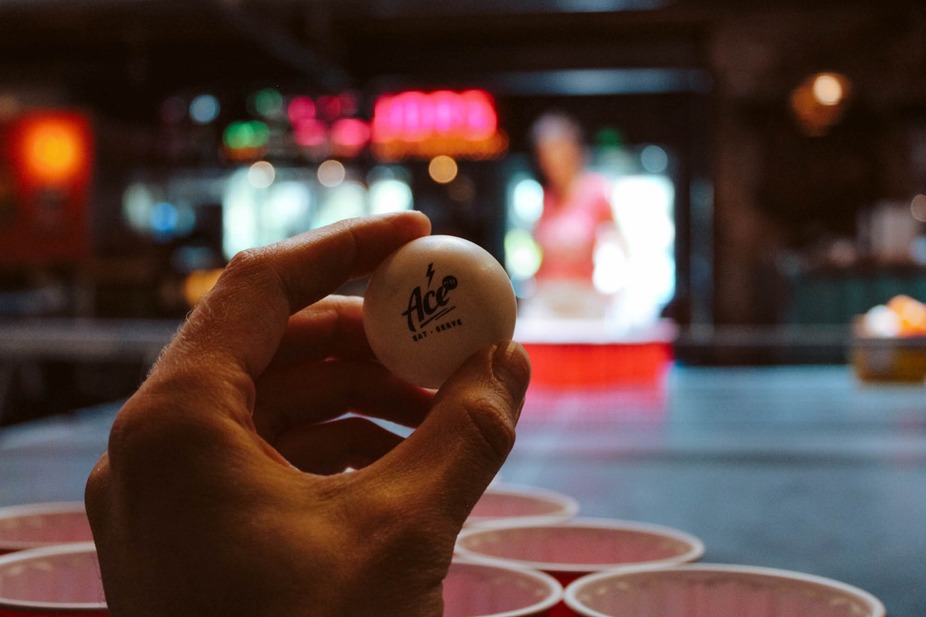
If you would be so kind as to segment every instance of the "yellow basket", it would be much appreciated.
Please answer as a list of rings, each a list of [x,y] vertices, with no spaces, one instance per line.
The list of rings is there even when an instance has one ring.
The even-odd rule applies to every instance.
[[[856,374],[862,381],[873,382],[922,383],[926,378],[926,337],[912,337],[881,338],[871,337],[856,337],[853,342],[851,353],[851,361]]]

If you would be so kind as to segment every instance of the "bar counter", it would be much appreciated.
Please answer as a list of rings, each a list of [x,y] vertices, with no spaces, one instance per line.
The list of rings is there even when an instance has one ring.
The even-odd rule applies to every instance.
[[[885,602],[889,617],[921,617],[926,614],[926,387],[861,384],[846,365],[748,368],[671,367],[661,382],[643,386],[573,389],[532,386],[522,415],[517,443],[499,477],[504,482],[549,488],[574,496],[581,505],[580,515],[617,518],[668,525],[699,536],[708,547],[702,561],[778,567],[833,578],[868,590]],[[0,429],[0,506],[45,501],[82,499],[84,479],[104,446],[117,403]]]

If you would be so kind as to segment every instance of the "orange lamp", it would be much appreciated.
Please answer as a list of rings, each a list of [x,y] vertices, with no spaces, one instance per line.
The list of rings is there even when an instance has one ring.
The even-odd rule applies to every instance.
[[[18,157],[26,183],[33,186],[68,185],[85,179],[89,170],[91,155],[91,140],[86,120],[83,116],[59,112],[49,112],[30,115],[23,119],[18,140]]]

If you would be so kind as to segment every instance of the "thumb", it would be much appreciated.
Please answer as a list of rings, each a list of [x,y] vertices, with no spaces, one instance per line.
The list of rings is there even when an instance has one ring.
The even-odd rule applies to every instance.
[[[381,461],[381,480],[403,482],[413,475],[416,487],[415,496],[423,501],[420,505],[428,511],[442,511],[454,525],[462,526],[470,511],[505,461],[515,441],[515,427],[520,414],[530,377],[531,367],[526,351],[517,342],[508,341],[484,348],[472,356],[442,386],[428,415],[415,432]]]

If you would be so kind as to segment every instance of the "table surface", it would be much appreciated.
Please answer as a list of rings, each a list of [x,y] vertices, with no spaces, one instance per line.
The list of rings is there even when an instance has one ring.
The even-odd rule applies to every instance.
[[[548,488],[572,495],[579,501],[582,515],[649,522],[672,526],[699,536],[706,544],[705,562],[750,564],[795,570],[837,579],[872,592],[886,604],[889,617],[923,617],[926,613],[926,389],[921,386],[875,386],[860,384],[845,366],[739,368],[674,367],[660,386],[584,391],[531,389],[520,423],[518,441],[500,475],[501,481]],[[0,430],[0,506],[43,501],[82,499],[84,479],[104,447],[116,405],[108,405]]]
[[[25,360],[46,359],[92,360],[133,359],[153,361],[165,344],[170,341],[179,324],[176,320],[48,318],[0,321],[0,362],[21,362]]]

